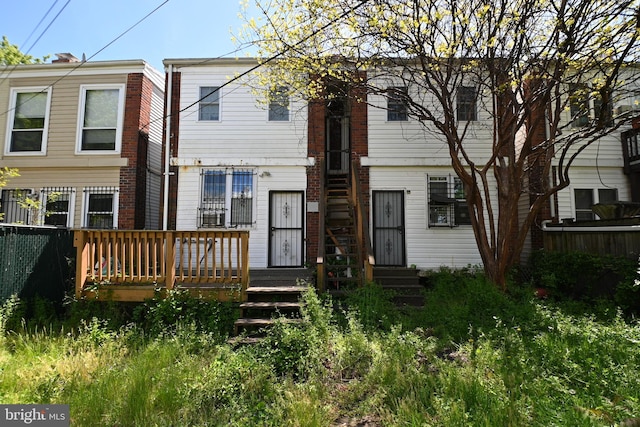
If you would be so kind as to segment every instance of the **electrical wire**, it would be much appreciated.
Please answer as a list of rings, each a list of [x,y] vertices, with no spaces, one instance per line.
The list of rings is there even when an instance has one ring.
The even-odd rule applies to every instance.
[[[89,57],[88,57],[86,61],[81,62],[59,78],[38,93],[43,93],[54,86],[62,80],[81,67],[88,61],[103,51],[125,35],[156,12],[171,0],[166,0],[134,24],[129,27],[99,50]],[[26,99],[22,104],[12,107],[0,114],[0,116],[5,115],[14,110],[18,107],[34,98],[38,94],[35,94],[30,98]]]
[[[65,4],[38,37],[27,50],[24,55],[28,55],[33,48],[51,26],[54,23],[70,2],[72,0],[68,0]],[[25,41],[24,44],[28,41],[52,10],[55,6],[59,0],[56,0],[52,5],[34,28],[30,34]],[[9,78],[11,74],[20,64],[14,64],[11,69],[0,81],[0,86]],[[0,73],[4,73],[11,65],[7,65]]]
[[[263,61],[234,77],[222,84],[213,91],[200,98],[194,102],[176,112],[173,112],[169,115],[165,115],[161,118],[153,120],[143,126],[143,129],[148,126],[157,121],[167,119],[175,114],[179,114],[196,105],[210,95],[219,91],[223,88],[251,73],[261,67],[271,62],[307,41],[319,33],[325,30],[360,7],[368,2],[367,0],[361,0],[360,2],[341,14],[337,18],[314,31],[310,34],[296,42],[295,44],[287,46],[281,51],[267,58]],[[195,63],[192,65],[198,65],[211,60],[210,58],[199,63]]]

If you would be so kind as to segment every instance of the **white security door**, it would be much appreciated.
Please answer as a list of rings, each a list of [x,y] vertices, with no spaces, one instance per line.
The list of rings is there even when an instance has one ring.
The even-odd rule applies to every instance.
[[[303,192],[288,192],[272,191],[270,194],[270,206],[269,221],[270,227],[269,250],[269,267],[303,267],[304,244],[303,231],[304,218],[303,199]]]

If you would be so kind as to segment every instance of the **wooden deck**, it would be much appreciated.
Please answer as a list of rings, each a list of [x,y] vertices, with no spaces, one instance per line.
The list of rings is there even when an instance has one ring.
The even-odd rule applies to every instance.
[[[119,301],[141,301],[158,296],[162,296],[173,290],[185,290],[195,295],[222,301],[244,301],[249,280],[248,243],[249,232],[228,230],[214,231],[151,231],[129,230],[75,230],[74,245],[77,251],[75,297]]]

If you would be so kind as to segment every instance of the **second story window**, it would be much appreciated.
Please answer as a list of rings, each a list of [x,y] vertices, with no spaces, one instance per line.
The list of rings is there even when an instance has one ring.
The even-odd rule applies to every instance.
[[[220,87],[214,86],[207,86],[205,87],[200,87],[199,116],[200,121],[220,121]]]
[[[588,125],[593,117],[596,126],[605,127],[613,125],[613,101],[611,89],[604,87],[599,90],[592,90],[587,84],[571,84],[569,87],[569,104],[571,127],[582,127]]]
[[[467,86],[460,86],[457,90],[456,104],[457,110],[457,117],[458,121],[473,121],[477,120],[477,93],[475,87]]]
[[[13,89],[11,96],[11,106],[9,118],[9,132],[7,140],[9,142],[5,149],[5,154],[44,154],[46,151],[46,145],[49,114],[50,96],[50,88],[26,88],[22,89]]]
[[[94,152],[98,151],[109,152],[119,152],[121,143],[123,107],[124,103],[124,87],[120,85],[111,85],[107,86],[82,86],[81,91],[81,101],[79,127],[79,152]]]
[[[394,87],[387,89],[387,121],[408,121],[406,98],[408,91],[407,87]]]
[[[269,115],[268,117],[269,121],[289,121],[289,98],[286,87],[278,87],[274,90],[270,91],[269,96]]]

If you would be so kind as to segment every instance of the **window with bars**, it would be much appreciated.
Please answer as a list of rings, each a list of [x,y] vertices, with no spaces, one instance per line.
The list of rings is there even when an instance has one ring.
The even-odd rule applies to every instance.
[[[111,229],[116,228],[117,222],[118,189],[115,187],[88,187],[84,189],[84,217],[83,226],[87,228],[100,229]]]
[[[220,87],[216,86],[205,86],[200,88],[199,96],[200,94],[199,109],[199,121],[220,121]]]
[[[289,121],[289,97],[288,93],[287,88],[283,86],[280,86],[269,92],[269,115],[268,117],[269,121]]]
[[[405,98],[406,98],[408,91],[408,87],[392,87],[387,89],[387,121],[408,121],[408,111]]]
[[[21,202],[27,197],[31,197],[33,193],[31,189],[6,189],[1,191],[0,202],[0,222],[16,224],[24,224],[28,225],[32,223],[31,210],[24,206]]]
[[[430,227],[446,226],[451,227],[471,224],[463,186],[462,182],[459,178],[450,176],[431,176],[428,178],[429,214],[428,222]]]
[[[199,227],[203,228],[226,227],[244,227],[253,225],[254,201],[253,197],[254,179],[254,172],[249,170],[225,169],[223,170],[203,170],[201,176],[202,190],[199,211]]]
[[[74,189],[70,187],[47,187],[42,189],[41,194],[44,201],[44,224],[66,227],[71,227],[73,224],[73,197],[75,193]]]

